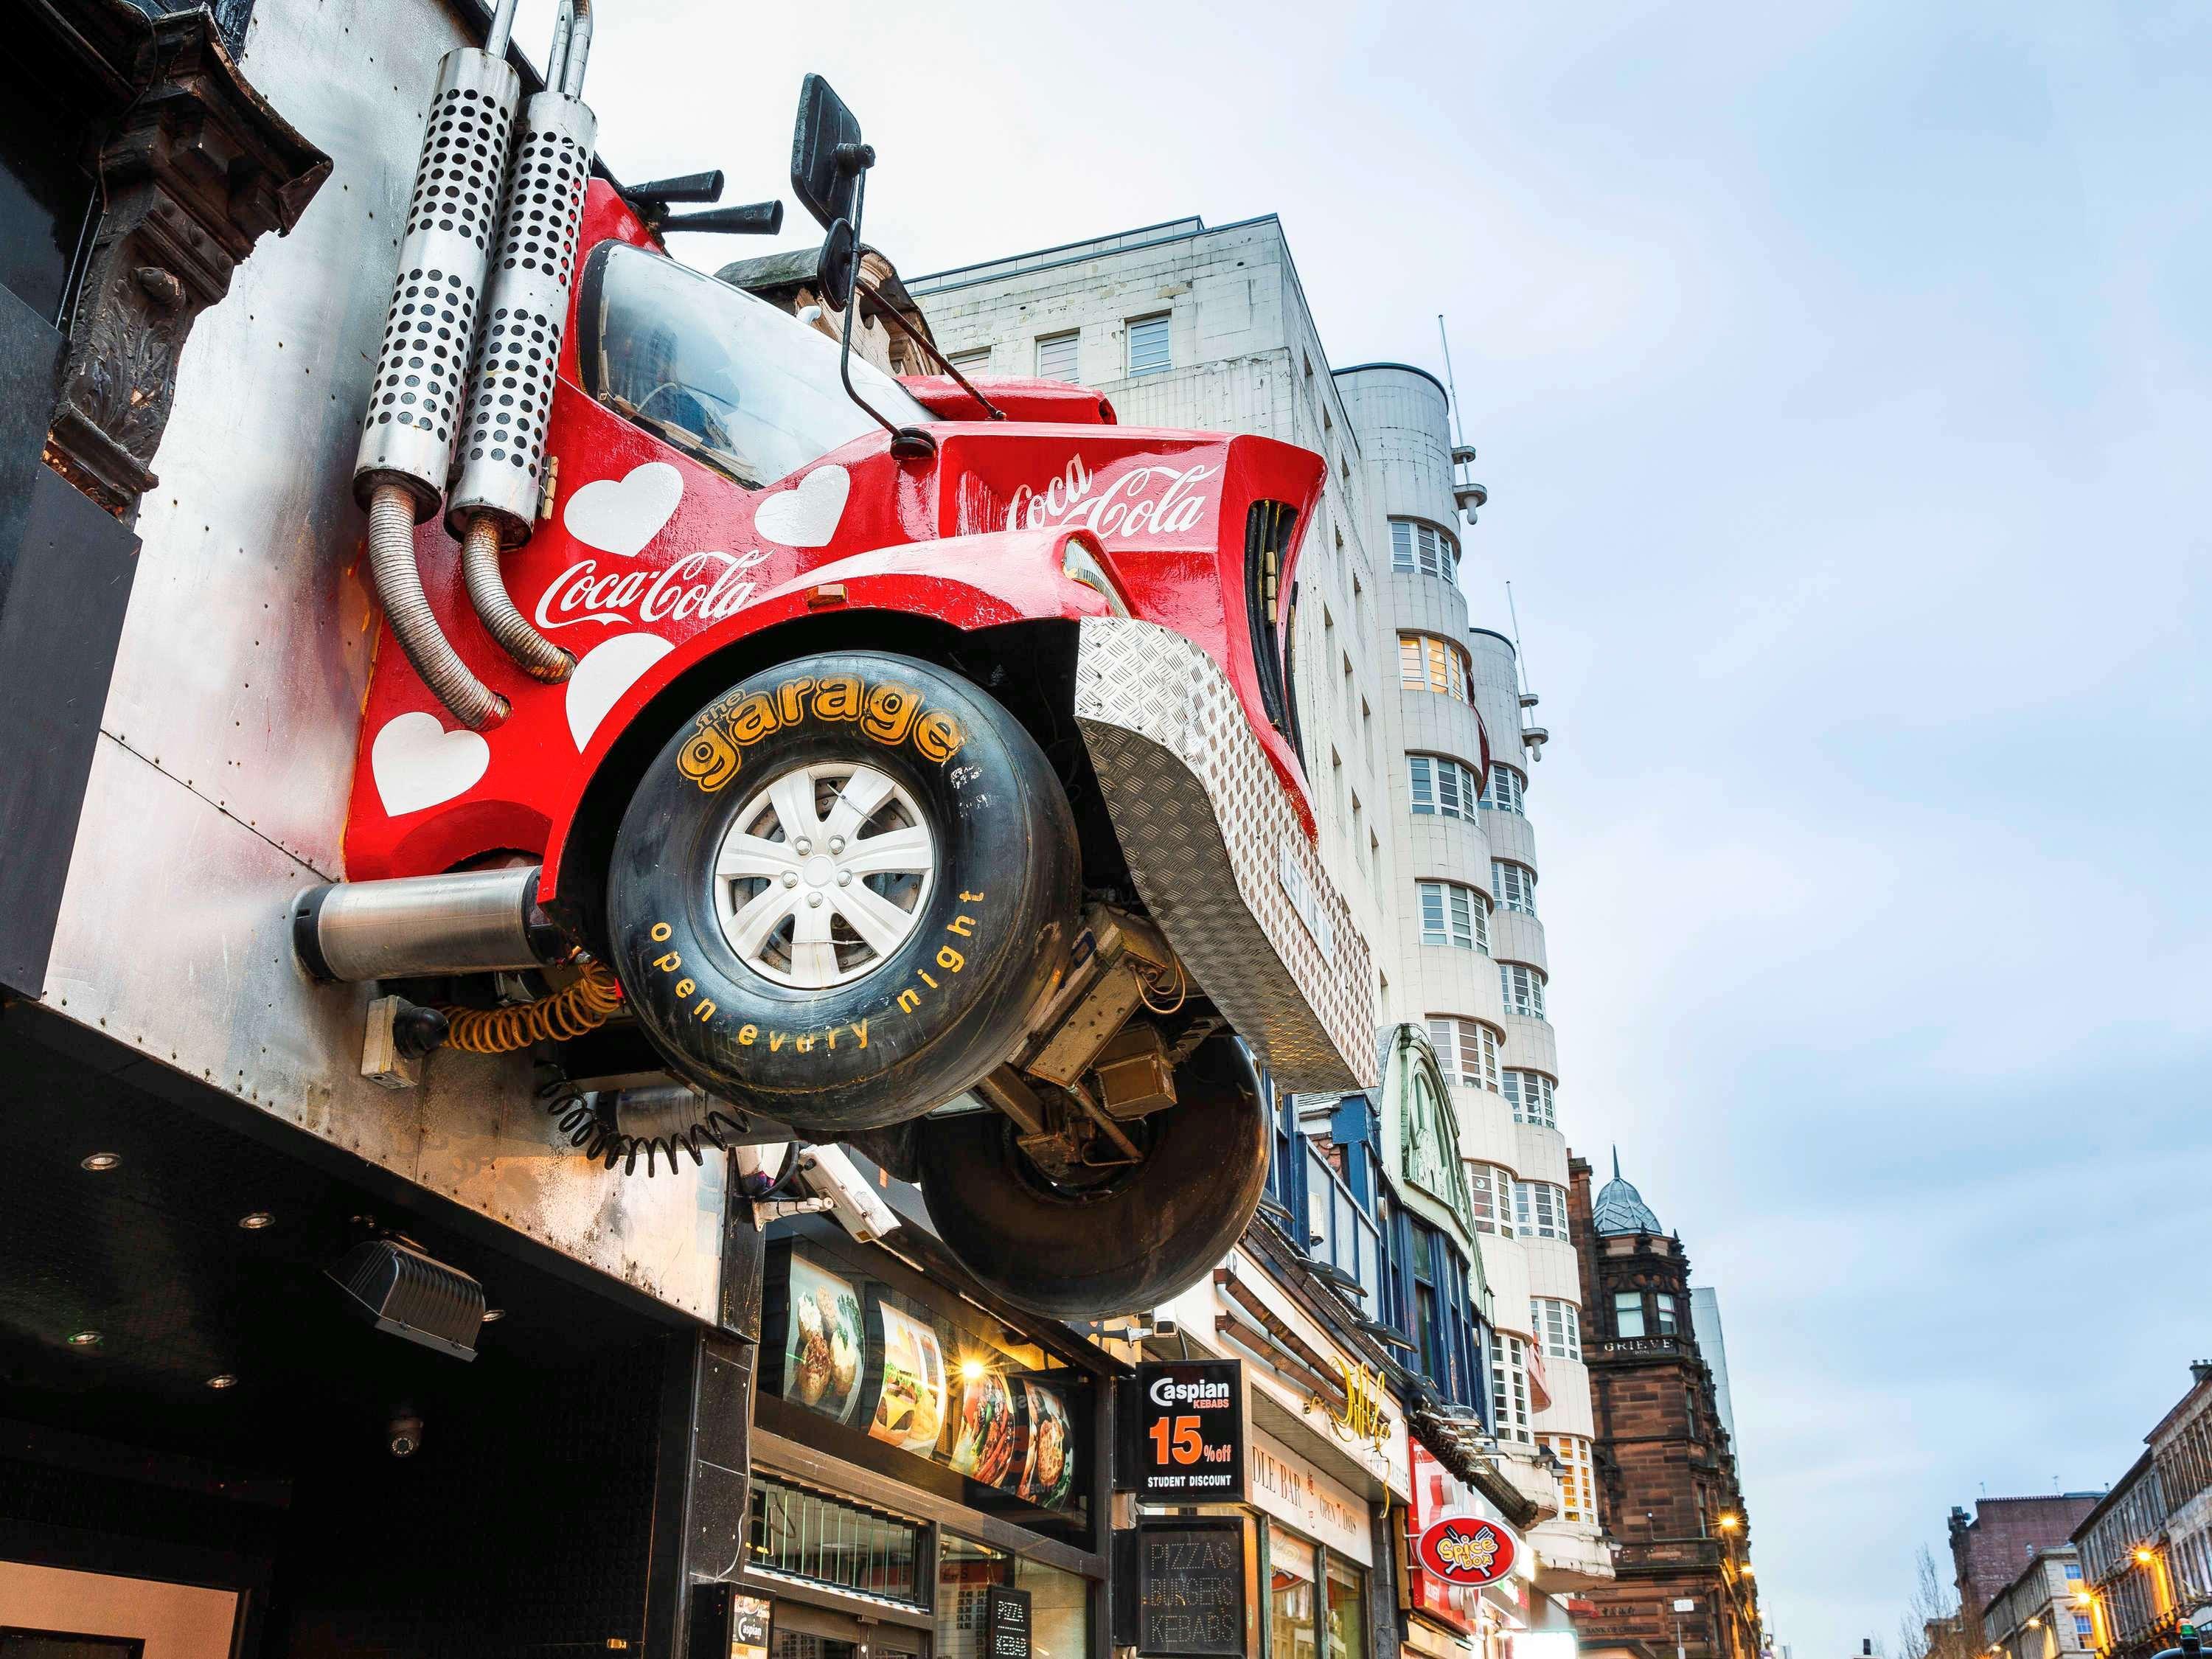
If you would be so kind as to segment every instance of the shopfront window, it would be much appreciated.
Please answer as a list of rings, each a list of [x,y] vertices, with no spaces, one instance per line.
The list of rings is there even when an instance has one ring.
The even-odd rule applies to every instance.
[[[1028,1595],[1033,1659],[1089,1659],[1088,1582],[1078,1575],[947,1534],[943,1537],[939,1563],[933,1659],[988,1659],[985,1634],[989,1586],[1009,1586]]]
[[[1328,1659],[1366,1659],[1366,1613],[1364,1603],[1364,1574],[1356,1566],[1331,1553],[1327,1564]]]
[[[1270,1586],[1270,1617],[1268,1659],[1317,1659],[1316,1620],[1316,1553],[1313,1546],[1272,1528],[1269,1538]]]
[[[922,1528],[915,1522],[756,1474],[751,1486],[748,1558],[752,1567],[771,1574],[862,1593],[915,1606],[924,1605],[918,1568],[922,1557]]]

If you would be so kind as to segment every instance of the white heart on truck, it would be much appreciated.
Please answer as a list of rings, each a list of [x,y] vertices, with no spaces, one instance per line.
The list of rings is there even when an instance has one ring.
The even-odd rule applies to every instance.
[[[370,769],[386,814],[394,817],[426,808],[464,794],[481,779],[489,767],[489,745],[480,734],[466,729],[446,730],[434,714],[415,711],[393,718],[380,729],[372,744]]]
[[[760,536],[794,549],[826,546],[836,535],[850,490],[849,475],[843,466],[833,464],[817,468],[793,489],[766,498],[757,509],[753,527]]]
[[[572,494],[563,512],[563,526],[578,540],[599,550],[622,557],[633,557],[641,553],[672,517],[684,493],[683,474],[675,466],[661,461],[641,464],[621,480],[604,479],[581,486]]]
[[[668,641],[652,634],[636,633],[609,638],[586,653],[571,673],[566,687],[566,714],[578,752],[582,753],[594,732],[617,702],[649,668],[673,648]]]

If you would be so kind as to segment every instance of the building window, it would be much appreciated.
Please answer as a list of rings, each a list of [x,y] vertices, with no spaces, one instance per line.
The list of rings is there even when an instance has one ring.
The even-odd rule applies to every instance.
[[[1279,1528],[1268,1527],[1267,1539],[1270,1583],[1268,1651],[1273,1654],[1315,1656],[1315,1572],[1317,1563],[1315,1546],[1293,1537]]]
[[[1476,1231],[1509,1237],[1515,1237],[1514,1210],[1514,1179],[1509,1172],[1497,1166],[1477,1164],[1468,1166],[1472,1210]]]
[[[1550,1449],[1560,1465],[1557,1476],[1560,1501],[1561,1521],[1594,1525],[1599,1519],[1595,1502],[1591,1445],[1588,1440],[1570,1435],[1540,1436],[1541,1443]]]
[[[1656,1314],[1656,1334],[1664,1336],[1676,1334],[1677,1328],[1675,1297],[1672,1294],[1658,1293],[1653,1297]]]
[[[1578,1310],[1575,1304],[1560,1298],[1531,1297],[1531,1322],[1537,1340],[1546,1356],[1579,1362],[1582,1358]]]
[[[1434,1230],[1416,1221],[1413,1227],[1413,1276],[1414,1289],[1415,1336],[1424,1375],[1436,1382],[1448,1376],[1447,1332],[1443,1319],[1436,1257],[1442,1251]]]
[[[1535,872],[1526,866],[1504,860],[1493,860],[1492,865],[1493,880],[1492,890],[1498,902],[1508,909],[1534,917],[1536,914],[1534,894],[1537,878]]]
[[[1502,1074],[1502,1091],[1512,1108],[1515,1122],[1557,1128],[1553,1082],[1547,1077],[1534,1072],[1508,1070]]]
[[[1431,1036],[1448,1079],[1470,1088],[1486,1088],[1493,1092],[1499,1092],[1498,1033],[1480,1022],[1450,1016],[1431,1015],[1427,1021]]]
[[[1077,379],[1079,330],[1038,337],[1036,344],[1036,371],[1038,377],[1043,379],[1072,381]]]
[[[1529,1420],[1526,1346],[1522,1339],[1495,1331],[1492,1334],[1492,1364],[1494,1432],[1498,1439],[1532,1444]]]
[[[2073,1616],[2075,1631],[2078,1644],[2086,1648],[2094,1646],[2093,1618],[2089,1615],[2076,1613]]]
[[[1391,519],[1393,571],[1455,580],[1459,555],[1458,544],[1450,533],[1427,523],[1405,519]]]
[[[1421,943],[1488,951],[1488,899],[1478,890],[1454,882],[1425,881],[1417,884],[1421,915]]]
[[[1545,1019],[1545,978],[1541,971],[1522,964],[1500,963],[1501,989],[1507,1013],[1539,1020]]]
[[[1446,757],[1415,754],[1407,756],[1412,811],[1418,815],[1441,815],[1478,822],[1481,781],[1474,771],[1457,761]]]
[[[1568,1237],[1565,1189],[1551,1183],[1521,1181],[1515,1184],[1516,1221],[1521,1235],[1563,1240]]]
[[[1471,702],[1471,658],[1466,650],[1455,642],[1433,635],[1402,632],[1399,636],[1402,684],[1408,690],[1425,690],[1444,695],[1462,702]]]
[[[1128,366],[1127,373],[1130,377],[1164,371],[1171,367],[1170,343],[1170,316],[1165,313],[1130,321],[1127,328]]]
[[[2069,1581],[2079,1581],[2081,1577],[2081,1570],[2078,1562],[2064,1563],[2063,1568],[2063,1577]]]
[[[992,349],[988,346],[949,354],[949,362],[963,374],[970,376],[988,372],[991,364]]]
[[[923,1528],[914,1522],[824,1495],[757,1477],[751,1483],[748,1564],[781,1574],[916,1606],[927,1606],[919,1575],[923,1557]]]
[[[1333,1548],[1327,1556],[1327,1622],[1328,1651],[1323,1659],[1364,1659],[1368,1651],[1364,1573]]]
[[[1496,810],[1525,816],[1524,782],[1520,775],[1510,767],[1494,762],[1490,768],[1489,789],[1481,804]]]
[[[1625,1339],[1641,1338],[1645,1334],[1645,1328],[1643,1297],[1638,1291],[1617,1291],[1613,1297],[1613,1319],[1615,1337]]]

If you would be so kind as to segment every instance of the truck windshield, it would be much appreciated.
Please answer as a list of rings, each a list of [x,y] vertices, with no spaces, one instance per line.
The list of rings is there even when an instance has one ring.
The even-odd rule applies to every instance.
[[[588,394],[753,489],[771,483],[878,426],[847,395],[839,380],[837,344],[825,335],[754,296],[644,249],[608,242],[596,250],[586,267],[580,307],[580,363]],[[903,426],[936,418],[889,377],[856,356],[850,367],[854,386],[890,421]]]

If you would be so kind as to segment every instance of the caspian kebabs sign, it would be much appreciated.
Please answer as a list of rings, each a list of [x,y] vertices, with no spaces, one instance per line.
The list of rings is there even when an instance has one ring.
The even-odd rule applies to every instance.
[[[1246,1498],[1245,1386],[1242,1360],[1150,1362],[1137,1368],[1133,1441],[1124,1448],[1129,1477],[1119,1483],[1135,1492],[1139,1501],[1170,1503],[1242,1501]]]

